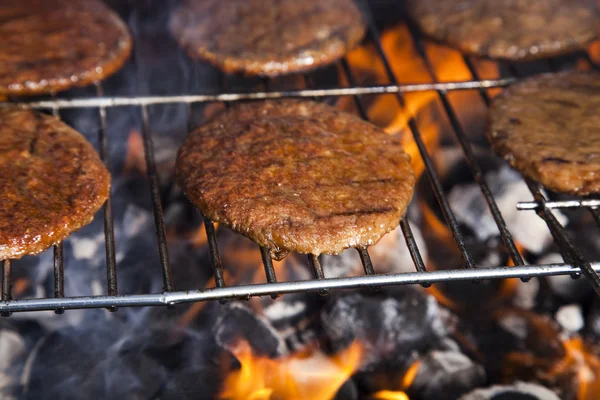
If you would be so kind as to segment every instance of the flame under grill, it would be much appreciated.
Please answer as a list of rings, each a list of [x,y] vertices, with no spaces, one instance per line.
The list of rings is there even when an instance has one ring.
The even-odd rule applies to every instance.
[[[374,46],[387,75],[388,84],[358,87],[354,74],[345,59],[340,62],[340,70],[344,72],[348,87],[315,88],[308,75],[303,77],[307,88],[279,91],[269,91],[270,80],[263,80],[264,90],[251,92],[229,92],[221,79],[220,93],[168,96],[106,97],[101,83],[96,84],[96,97],[61,99],[54,96],[51,100],[20,102],[12,102],[28,107],[53,111],[57,115],[64,109],[95,109],[101,123],[97,138],[102,161],[108,161],[107,109],[114,107],[133,107],[140,113],[147,174],[154,217],[164,292],[155,294],[119,294],[117,282],[117,267],[111,203],[110,198],[104,206],[104,226],[107,279],[106,296],[69,297],[65,295],[62,244],[54,246],[54,298],[12,299],[11,263],[8,259],[2,262],[2,297],[0,312],[4,315],[19,311],[52,310],[60,312],[66,309],[93,308],[107,308],[111,310],[126,306],[154,306],[211,300],[245,299],[255,296],[277,296],[281,294],[306,291],[318,291],[324,294],[331,289],[370,287],[375,288],[388,285],[419,284],[426,286],[445,281],[520,278],[525,280],[538,276],[583,274],[600,295],[600,263],[586,260],[552,212],[552,208],[587,208],[596,222],[600,226],[600,200],[592,199],[552,202],[545,197],[539,184],[527,180],[527,185],[535,201],[515,204],[520,210],[534,210],[544,220],[566,263],[543,265],[526,265],[478,164],[473,148],[448,97],[448,92],[464,90],[479,91],[482,101],[489,106],[490,98],[486,89],[506,86],[522,76],[514,65],[506,64],[510,77],[494,80],[481,79],[475,65],[469,57],[462,57],[474,79],[462,82],[437,82],[436,71],[428,57],[421,37],[413,26],[409,26],[415,46],[433,82],[422,84],[399,84],[381,44],[380,36],[369,10],[365,7],[365,16],[369,30],[368,39]],[[436,93],[475,179],[489,207],[513,266],[493,268],[478,268],[466,244],[457,219],[444,192],[441,181],[415,119],[410,117],[408,124],[421,157],[431,186],[464,264],[462,269],[427,271],[407,218],[399,222],[416,270],[410,273],[381,275],[376,273],[378,267],[372,264],[367,248],[357,249],[366,275],[357,277],[326,278],[318,256],[309,256],[307,262],[314,274],[314,280],[278,282],[271,258],[266,248],[260,248],[267,283],[238,286],[226,286],[223,269],[213,222],[205,218],[204,222],[216,287],[197,291],[177,291],[173,284],[171,263],[168,252],[165,226],[151,130],[149,106],[160,104],[185,104],[190,112],[193,104],[219,102],[288,97],[324,98],[328,97],[353,96],[361,117],[368,119],[363,95],[394,94],[400,107],[404,107],[404,93],[427,91]],[[600,69],[586,52],[575,56],[584,60],[595,69]],[[559,67],[551,59],[548,66],[551,71]]]

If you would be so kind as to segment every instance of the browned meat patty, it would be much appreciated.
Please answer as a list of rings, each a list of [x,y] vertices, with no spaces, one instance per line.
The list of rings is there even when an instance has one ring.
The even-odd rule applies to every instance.
[[[527,60],[545,58],[579,50],[597,37],[598,27],[598,17],[593,3],[588,0],[467,0],[411,0],[408,6],[408,12],[424,33],[435,39],[453,46],[465,53],[501,59],[518,60]]]
[[[270,249],[274,257],[281,258],[289,251],[314,254],[335,254],[349,247],[367,246],[376,243],[384,234],[397,226],[412,196],[415,180],[408,155],[404,152],[400,141],[387,135],[377,127],[322,103],[297,100],[282,100],[240,104],[225,112],[190,134],[179,151],[176,169],[178,179],[188,197],[207,217],[226,225]]]
[[[99,0],[3,0],[0,7],[0,95],[26,95],[55,92],[77,86],[83,86],[105,78],[118,70],[129,56],[131,49],[131,40],[127,27],[113,11]]]
[[[539,182],[551,190],[581,195],[600,192],[600,73],[571,71],[552,74],[546,74],[527,79],[512,86],[506,90],[494,100],[490,115],[489,138],[495,151],[525,175]]]
[[[351,0],[226,0],[188,0],[174,12],[169,24],[174,36],[192,57],[206,60],[226,72],[231,73],[242,72],[246,74],[272,76],[308,70],[328,64],[340,58],[361,40],[365,32],[365,26],[360,11]]]
[[[94,149],[83,136],[54,117],[29,110],[0,107],[0,259],[17,259],[27,254],[36,254],[59,242],[74,231],[89,223],[108,197],[110,188],[110,176]]]

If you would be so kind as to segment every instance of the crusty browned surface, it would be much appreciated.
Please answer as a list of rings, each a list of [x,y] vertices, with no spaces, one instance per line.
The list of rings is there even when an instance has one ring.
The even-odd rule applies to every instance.
[[[340,58],[361,40],[365,32],[365,26],[360,11],[351,0],[226,0],[187,0],[174,13],[169,24],[174,36],[192,57],[203,59],[229,73],[242,72],[246,74],[272,76],[308,70],[330,63]]]
[[[0,107],[0,259],[17,259],[27,254],[36,254],[59,242],[74,231],[89,223],[107,198],[110,190],[110,176],[94,149],[83,136],[54,117],[29,110]]]
[[[398,139],[392,138],[376,127],[353,116],[321,103],[289,100],[258,102],[237,105],[191,133],[179,151],[177,162],[177,177],[187,196],[207,217],[224,224],[269,248],[275,257],[282,256],[288,251],[315,254],[335,254],[349,247],[366,246],[376,243],[384,234],[397,226],[412,196],[415,180],[408,157]]]
[[[599,20],[593,3],[588,0],[477,0],[411,0],[408,5],[408,12],[423,32],[435,39],[457,48],[465,53],[501,59],[526,60],[545,58],[579,50],[597,37]]]
[[[509,161],[511,165],[527,176],[541,183],[551,190],[581,195],[600,192],[600,73],[571,71],[553,74],[546,74],[527,79],[508,88],[494,100],[490,115],[490,126],[488,136],[495,151]]]
[[[83,86],[105,78],[118,70],[129,56],[131,49],[131,40],[127,27],[113,11],[100,0],[2,0],[0,7],[0,95],[25,95],[55,92],[75,86]]]

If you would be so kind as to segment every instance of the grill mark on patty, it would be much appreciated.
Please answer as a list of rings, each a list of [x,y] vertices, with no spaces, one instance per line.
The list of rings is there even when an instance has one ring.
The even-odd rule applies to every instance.
[[[384,214],[394,210],[393,208],[389,207],[382,207],[380,208],[362,209],[349,211],[339,212],[335,212],[325,215],[317,215],[315,219],[323,219],[332,218],[338,216],[357,216],[379,214]]]

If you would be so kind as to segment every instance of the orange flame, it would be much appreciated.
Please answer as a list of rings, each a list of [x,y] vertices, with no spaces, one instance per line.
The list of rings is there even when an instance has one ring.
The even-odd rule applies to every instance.
[[[597,64],[600,64],[600,41],[595,41],[588,47],[588,52],[592,61]]]
[[[345,350],[331,357],[324,354],[317,349],[313,349],[302,353],[279,359],[272,359],[254,354],[247,342],[241,341],[234,352],[241,365],[239,370],[231,372],[226,378],[220,398],[236,400],[249,399],[263,400],[274,399],[303,399],[326,400],[331,399],[343,384],[358,369],[363,353],[363,346],[355,342]]]
[[[409,92],[404,95],[405,107],[400,107],[395,94],[383,95],[368,98],[368,119],[391,134],[397,134],[403,131],[412,117],[418,117],[419,130],[429,151],[433,152],[437,146],[441,127],[438,123],[434,123],[433,113],[435,109],[431,107],[438,98],[436,91]],[[381,39],[381,44],[395,77],[400,84],[415,83],[428,83],[432,81],[425,64],[414,45],[411,34],[405,25],[400,25],[383,32]],[[473,79],[460,53],[454,50],[427,42],[426,51],[439,81],[459,81]],[[359,84],[373,83],[382,84],[390,83],[384,66],[374,46],[366,45],[358,48],[348,54],[347,60]],[[471,92],[451,93],[453,105],[466,113],[471,113],[473,104],[481,103],[477,93]],[[402,135],[405,150],[411,157],[415,173],[419,175],[425,170],[416,145],[411,135]],[[485,78],[498,78],[498,68],[496,62],[477,62],[478,72]],[[342,108],[352,108],[350,99],[344,99],[341,103]],[[479,104],[479,111],[485,112],[483,104]],[[345,77],[341,74],[343,82]]]
[[[401,391],[382,390],[377,392],[370,398],[377,400],[409,400],[409,398],[407,394]]]
[[[576,374],[576,380],[578,385],[577,396],[578,400],[596,400],[600,394],[600,359],[589,351],[586,346],[581,337],[578,336],[567,340],[564,343],[566,354],[565,358],[556,369],[561,369],[563,365],[570,365]]]
[[[400,383],[400,391],[392,390],[381,390],[372,395],[371,398],[379,400],[409,400],[409,396],[405,392],[412,384],[417,375],[421,364],[421,360],[417,360],[410,366],[404,375]]]

